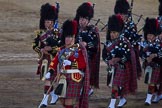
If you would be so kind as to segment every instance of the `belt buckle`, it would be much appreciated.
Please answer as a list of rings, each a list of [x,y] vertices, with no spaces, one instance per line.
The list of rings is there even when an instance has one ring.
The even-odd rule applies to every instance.
[[[63,73],[67,73],[67,70],[61,69],[60,72]]]

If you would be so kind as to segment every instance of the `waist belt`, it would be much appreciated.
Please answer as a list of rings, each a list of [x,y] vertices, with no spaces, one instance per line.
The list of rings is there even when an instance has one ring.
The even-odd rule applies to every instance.
[[[84,73],[78,69],[69,69],[65,70],[61,70],[61,73],[66,73],[68,74],[73,73],[78,73],[84,76]]]

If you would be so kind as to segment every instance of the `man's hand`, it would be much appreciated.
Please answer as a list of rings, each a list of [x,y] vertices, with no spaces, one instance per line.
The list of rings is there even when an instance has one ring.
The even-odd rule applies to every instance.
[[[152,54],[148,57],[147,58],[147,62],[150,63],[151,62],[153,58],[157,57],[157,54]]]
[[[109,65],[113,65],[120,61],[120,58],[112,58],[112,59],[108,61]]]
[[[47,51],[51,51],[52,49],[52,47],[50,46],[46,46],[43,48]]]
[[[117,63],[122,59],[118,58],[113,58],[114,65],[115,64]]]

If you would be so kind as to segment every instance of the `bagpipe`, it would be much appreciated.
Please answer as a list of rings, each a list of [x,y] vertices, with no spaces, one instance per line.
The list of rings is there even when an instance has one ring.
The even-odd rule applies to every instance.
[[[95,46],[93,45],[92,41],[94,40],[94,37],[90,36],[93,35],[88,32],[90,31],[81,31],[83,32],[79,32],[78,36],[79,40],[78,38],[79,42],[85,41],[83,42],[86,42],[89,49]]]
[[[82,42],[86,42],[87,44],[87,46],[86,46],[89,57],[92,57],[93,54],[96,53],[97,50],[96,50],[98,46],[99,42],[98,44],[99,40],[99,33],[97,27],[96,28],[97,24],[101,21],[100,20],[99,18],[96,23],[94,24],[96,25],[88,25],[86,28],[86,30],[82,31],[79,30],[78,34],[76,38],[76,41],[77,43]]]
[[[130,25],[130,27],[133,26],[135,25],[135,29],[141,20],[141,18],[144,22],[145,18],[144,20],[143,15],[139,15],[132,12],[134,0],[131,0],[130,10],[129,8],[128,13],[128,18],[126,22],[127,24],[126,25],[127,27],[125,28],[129,27],[128,25]],[[103,26],[100,31],[102,32],[107,26],[109,24],[106,23],[105,25],[104,23],[100,21],[100,22]],[[142,29],[142,28],[137,32],[139,33]],[[135,22],[136,22],[136,23],[135,24]],[[131,24],[129,24],[129,23],[130,23]]]
[[[78,43],[82,42],[86,42],[87,45],[86,46],[87,51],[88,55],[88,58],[91,59],[92,59],[95,53],[97,52],[98,44],[100,44],[98,40],[99,40],[97,35],[99,35],[94,32],[89,31],[85,30],[87,31],[83,31],[79,32],[77,38],[79,39],[76,39]]]
[[[128,40],[120,35],[119,38],[113,41],[108,41],[105,43],[104,44],[105,49],[106,47],[107,53],[107,58],[106,59],[107,61],[112,59],[113,58],[121,58],[123,62],[127,59],[130,54],[130,49],[128,45]]]
[[[57,19],[56,19],[54,24],[53,27],[54,29],[53,30],[54,38],[57,39],[58,42],[58,38],[60,38],[59,35],[60,35],[59,32],[59,25],[58,16]],[[60,6],[59,2],[55,2],[56,4],[56,8],[58,14],[59,12]],[[59,43],[60,43],[60,42],[59,41]]]
[[[162,33],[162,16],[159,16],[157,19],[160,26],[161,31]]]
[[[128,39],[132,46],[133,48],[135,44],[136,46],[140,40],[141,42],[142,36],[143,35],[139,35],[137,32],[137,25],[141,19],[142,18],[142,14],[139,18],[137,24],[134,23],[132,15],[132,12],[134,0],[131,1],[130,9],[128,11],[128,17],[124,24],[124,27],[122,31],[122,35]]]
[[[97,34],[98,32],[96,28],[96,27],[100,21],[100,19],[96,20],[95,19],[96,23],[93,25],[89,25],[87,26],[85,31],[79,31],[78,34],[78,40],[77,38],[78,42],[80,42],[85,41],[88,45],[89,49],[90,48],[95,46],[91,43],[94,39],[95,38],[91,35],[99,35]],[[93,5],[93,9],[95,5],[95,4],[94,2]]]
[[[58,23],[59,25],[58,20],[58,16],[56,20],[55,19],[55,24],[53,25],[54,29],[58,29],[59,27]],[[60,5],[58,2],[54,2],[56,3],[56,9],[57,13],[59,13]]]
[[[125,22],[124,27],[122,33],[123,31],[122,35],[127,38],[130,42],[132,46],[133,48],[133,46],[138,44],[139,40],[140,42],[142,38],[142,35],[139,35],[137,32],[136,25],[133,20],[128,20],[133,18],[127,18],[129,19]]]
[[[128,16],[126,17],[128,17],[124,24],[124,27],[122,31],[124,36],[125,37],[129,40],[132,46],[137,45],[140,40],[141,40],[142,36],[142,35],[137,34],[142,30],[141,28],[138,32],[137,30],[137,26],[141,20],[142,19],[144,21],[143,15],[139,15],[132,13],[133,6],[134,2],[134,0],[131,0],[130,10],[129,8],[128,12]],[[102,28],[101,27],[101,31],[102,31],[106,28],[108,24],[104,24],[106,25]],[[135,16],[135,18],[132,17]]]
[[[161,58],[162,56],[162,48],[161,43],[159,38],[156,38],[154,42],[151,42],[146,40],[139,43],[139,44],[141,47],[143,53],[141,55],[142,59],[144,60],[152,54],[157,54],[157,57]]]

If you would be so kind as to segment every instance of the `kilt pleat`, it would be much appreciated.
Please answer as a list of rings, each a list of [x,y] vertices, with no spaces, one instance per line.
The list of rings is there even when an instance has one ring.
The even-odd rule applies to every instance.
[[[127,78],[127,75],[125,69],[120,68],[120,66],[118,65],[114,66],[116,67],[115,74],[113,81],[113,85],[115,86],[119,86],[124,87],[124,85],[127,81],[126,76]]]
[[[154,67],[153,70],[151,78],[151,83],[154,84],[159,84],[160,82],[160,67]]]
[[[160,82],[162,85],[162,65],[160,68]]]

